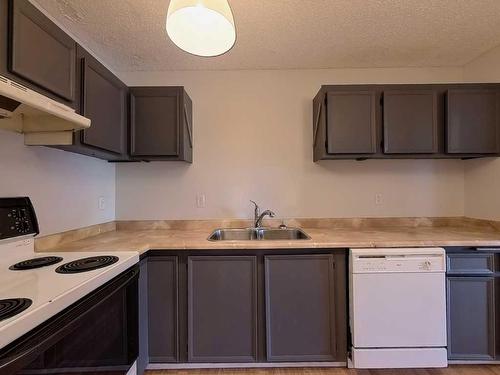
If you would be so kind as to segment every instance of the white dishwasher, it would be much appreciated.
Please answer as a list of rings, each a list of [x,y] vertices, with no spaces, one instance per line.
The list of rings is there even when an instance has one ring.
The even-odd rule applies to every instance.
[[[352,345],[349,366],[356,368],[398,368],[447,367],[447,356],[445,270],[445,251],[441,248],[373,248],[371,249],[351,249],[349,258],[349,288],[350,326]]]

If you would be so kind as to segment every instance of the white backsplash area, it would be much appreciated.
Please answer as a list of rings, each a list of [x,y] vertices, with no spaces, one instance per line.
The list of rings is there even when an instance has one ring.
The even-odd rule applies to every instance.
[[[38,146],[23,146],[24,139],[21,135],[0,130],[0,197],[19,196],[27,196],[31,197],[37,213],[42,235],[54,233],[114,220],[115,216],[115,165],[101,160],[51,148]],[[100,196],[105,199],[104,209],[99,209],[99,200]]]
[[[184,85],[194,104],[194,161],[192,165],[179,162],[157,162],[146,164],[122,164],[117,166],[117,219],[174,219],[251,217],[252,209],[248,199],[254,199],[264,207],[274,209],[280,217],[366,217],[389,216],[462,216],[464,212],[464,160],[400,160],[328,161],[312,163],[312,99],[322,84],[357,83],[416,83],[461,82],[462,69],[446,69],[361,69],[266,71],[217,71],[149,72],[121,73],[122,79],[130,85]],[[197,208],[196,194],[206,194],[206,208]],[[376,197],[380,193],[379,205]]]
[[[465,205],[466,215],[477,218],[500,220],[500,158],[486,158],[488,159],[472,160],[467,162],[465,170],[465,187],[466,201]],[[486,53],[464,66],[464,80],[468,82],[500,82],[500,46]]]
[[[500,163],[498,159],[485,159],[472,161],[452,160],[385,160],[312,162],[312,99],[321,84],[459,82],[464,80],[463,68],[439,69],[350,69],[298,71],[207,71],[118,73],[128,85],[184,85],[194,102],[194,163],[166,162],[111,164],[101,160],[45,147],[25,147],[21,135],[0,131],[0,196],[25,195],[31,196],[38,212],[43,235],[117,219],[129,220],[141,219],[248,218],[253,213],[249,199],[257,200],[264,208],[273,208],[280,217],[372,217],[395,216],[470,216],[482,218],[500,219]],[[494,54],[483,63],[465,68],[465,80],[487,80],[483,73],[485,64],[491,66],[492,81],[495,77]],[[196,197],[202,193],[206,196],[205,208],[198,208]],[[99,197],[105,198],[104,210],[99,209]]]

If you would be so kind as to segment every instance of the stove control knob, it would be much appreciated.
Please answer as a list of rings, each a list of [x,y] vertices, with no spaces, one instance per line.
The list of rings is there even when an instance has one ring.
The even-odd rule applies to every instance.
[[[28,233],[29,231],[29,222],[26,220],[18,222],[17,221],[15,227],[18,232],[22,234]]]

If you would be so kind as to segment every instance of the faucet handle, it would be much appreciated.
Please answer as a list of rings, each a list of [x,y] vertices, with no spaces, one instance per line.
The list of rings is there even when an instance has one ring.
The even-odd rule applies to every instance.
[[[253,203],[255,207],[254,208],[254,219],[256,220],[260,214],[260,209],[258,205],[255,201],[251,200],[249,201],[252,203]]]

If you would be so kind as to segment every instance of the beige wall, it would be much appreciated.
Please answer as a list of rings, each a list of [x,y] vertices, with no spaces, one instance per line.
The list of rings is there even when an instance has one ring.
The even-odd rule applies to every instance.
[[[42,236],[63,231],[110,221],[115,219],[115,166],[104,161],[51,148],[43,147],[28,147],[23,145],[23,136],[0,130],[0,197],[19,196],[25,195],[31,197],[37,213]],[[98,206],[98,200],[101,196],[105,199],[105,207],[102,211]],[[86,46],[77,37],[63,27],[79,44]]]
[[[500,158],[488,159],[473,160],[465,162],[465,212],[466,216],[481,218],[500,220]],[[500,82],[500,46],[481,56],[465,66],[464,67],[464,80],[472,82]]]
[[[463,161],[449,160],[421,160],[417,161],[375,160],[362,162],[350,161],[326,161],[316,164],[312,162],[312,99],[322,84],[351,83],[397,83],[458,82],[462,80],[462,69],[360,69],[280,71],[225,71],[219,72],[201,71],[142,73],[121,73],[122,79],[130,85],[184,85],[194,102],[195,151],[193,164],[161,162],[146,164],[125,164],[117,166],[117,219],[205,218],[246,217],[251,215],[250,198],[260,202],[263,207],[275,209],[280,217],[435,216],[454,216],[464,214]],[[207,198],[206,208],[196,208],[196,193],[205,193]],[[382,204],[375,205],[375,194],[382,194]]]
[[[42,234],[48,234],[113,220],[115,216],[115,167],[107,162],[84,156],[45,147],[28,147],[23,145],[23,139],[21,135],[0,130],[0,197],[19,196],[30,196],[37,212]],[[98,197],[105,197],[105,210],[99,210],[98,204]]]

